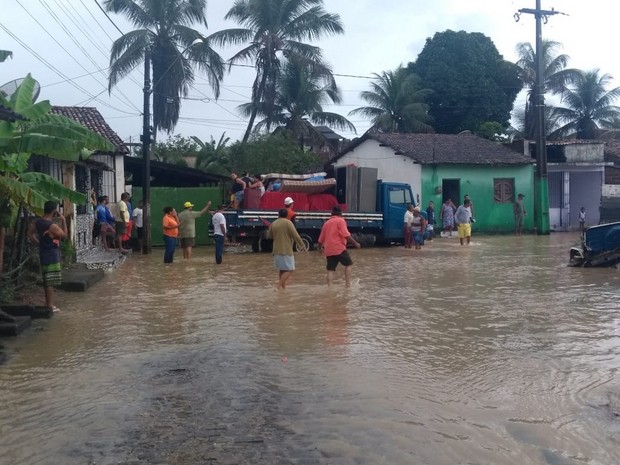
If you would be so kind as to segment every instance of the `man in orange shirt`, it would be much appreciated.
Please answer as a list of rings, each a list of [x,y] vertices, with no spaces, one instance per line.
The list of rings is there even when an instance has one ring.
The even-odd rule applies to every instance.
[[[318,240],[319,250],[323,252],[327,260],[327,282],[328,286],[332,285],[336,268],[339,263],[344,266],[345,286],[350,288],[351,284],[351,266],[354,264],[346,249],[347,242],[351,243],[357,248],[362,247],[356,240],[352,238],[345,221],[342,217],[342,209],[338,206],[334,206],[332,210],[331,218],[326,221],[323,226]]]
[[[294,223],[296,222],[296,213],[293,209],[293,205],[294,201],[291,197],[286,197],[284,201],[285,208],[287,209],[287,219]]]

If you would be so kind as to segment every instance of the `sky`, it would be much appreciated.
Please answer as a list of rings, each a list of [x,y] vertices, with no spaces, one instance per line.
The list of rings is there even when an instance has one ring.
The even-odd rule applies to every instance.
[[[48,99],[53,105],[96,106],[111,127],[127,142],[138,142],[142,123],[143,91],[143,75],[138,69],[125,79],[109,94],[107,90],[107,72],[111,42],[134,27],[121,16],[110,14],[114,26],[98,7],[104,0],[0,0],[0,49],[13,50],[13,58],[0,65],[0,85],[31,73],[42,85],[39,100]],[[491,38],[505,59],[516,62],[515,46],[518,42],[535,42],[535,21],[532,15],[524,14],[515,22],[515,13],[522,8],[535,8],[535,0],[324,0],[325,10],[340,15],[345,29],[345,34],[323,39],[313,43],[323,49],[325,59],[332,65],[344,102],[323,109],[346,115],[354,108],[365,105],[358,93],[367,89],[372,75],[415,60],[429,37],[448,29],[482,33]],[[605,0],[542,0],[542,8],[563,13],[551,16],[543,27],[543,37],[563,44],[563,52],[570,56],[569,66],[586,70],[597,68],[613,76],[613,87],[620,86],[620,61],[609,49],[616,41],[617,19],[620,15],[620,2]],[[181,117],[174,134],[218,140],[223,133],[233,141],[242,137],[247,124],[237,111],[237,106],[249,101],[255,70],[247,67],[234,67],[222,83],[220,97],[216,100],[206,80],[198,74],[194,87],[182,104]],[[196,27],[205,35],[224,29],[236,27],[235,23],[223,19],[234,0],[210,0],[207,7],[208,28]],[[359,116],[349,117],[357,129],[356,133],[337,130],[345,139],[361,136],[371,124]],[[237,49],[217,49],[226,60],[233,55]],[[525,106],[522,95],[515,103],[515,108]],[[166,134],[159,133],[158,140],[165,140]]]

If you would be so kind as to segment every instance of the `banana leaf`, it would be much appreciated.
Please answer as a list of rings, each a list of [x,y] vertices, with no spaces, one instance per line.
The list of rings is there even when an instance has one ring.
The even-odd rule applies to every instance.
[[[85,204],[87,199],[86,194],[79,193],[66,187],[56,179],[46,174],[38,172],[27,172],[20,175],[20,180],[47,199],[66,199],[75,204]]]
[[[45,202],[49,199],[27,184],[19,180],[5,176],[0,176],[0,194],[9,198],[16,204],[22,203],[29,210],[38,215],[42,215]]]
[[[8,58],[12,56],[12,52],[10,51],[4,50],[0,50],[0,62],[3,62]]]

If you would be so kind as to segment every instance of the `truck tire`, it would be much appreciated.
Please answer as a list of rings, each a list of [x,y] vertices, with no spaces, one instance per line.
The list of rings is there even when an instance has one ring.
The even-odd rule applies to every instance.
[[[271,240],[267,239],[262,239],[259,241],[260,251],[261,252],[272,252],[273,247],[273,243]]]
[[[315,245],[313,240],[312,237],[306,234],[300,234],[300,236],[305,247],[307,251],[312,251],[315,249]]]

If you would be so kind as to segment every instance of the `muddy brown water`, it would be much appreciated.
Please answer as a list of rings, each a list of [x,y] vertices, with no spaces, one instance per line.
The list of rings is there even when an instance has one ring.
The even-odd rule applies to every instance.
[[[215,267],[211,248],[197,249],[193,261],[184,263],[178,250],[174,265],[163,267],[161,249],[148,256],[135,255],[85,294],[63,294],[58,304],[62,310],[50,321],[37,321],[28,334],[4,342],[10,360],[0,368],[0,464],[515,464],[620,464],[620,270],[566,268],[568,249],[578,236],[560,233],[549,237],[478,237],[470,247],[460,247],[454,239],[437,240],[418,252],[395,247],[353,250],[354,276],[361,282],[348,292],[340,287],[325,289],[322,258],[316,253],[300,254],[289,290],[277,294],[270,286],[275,278],[269,254],[227,253],[221,266]]]

